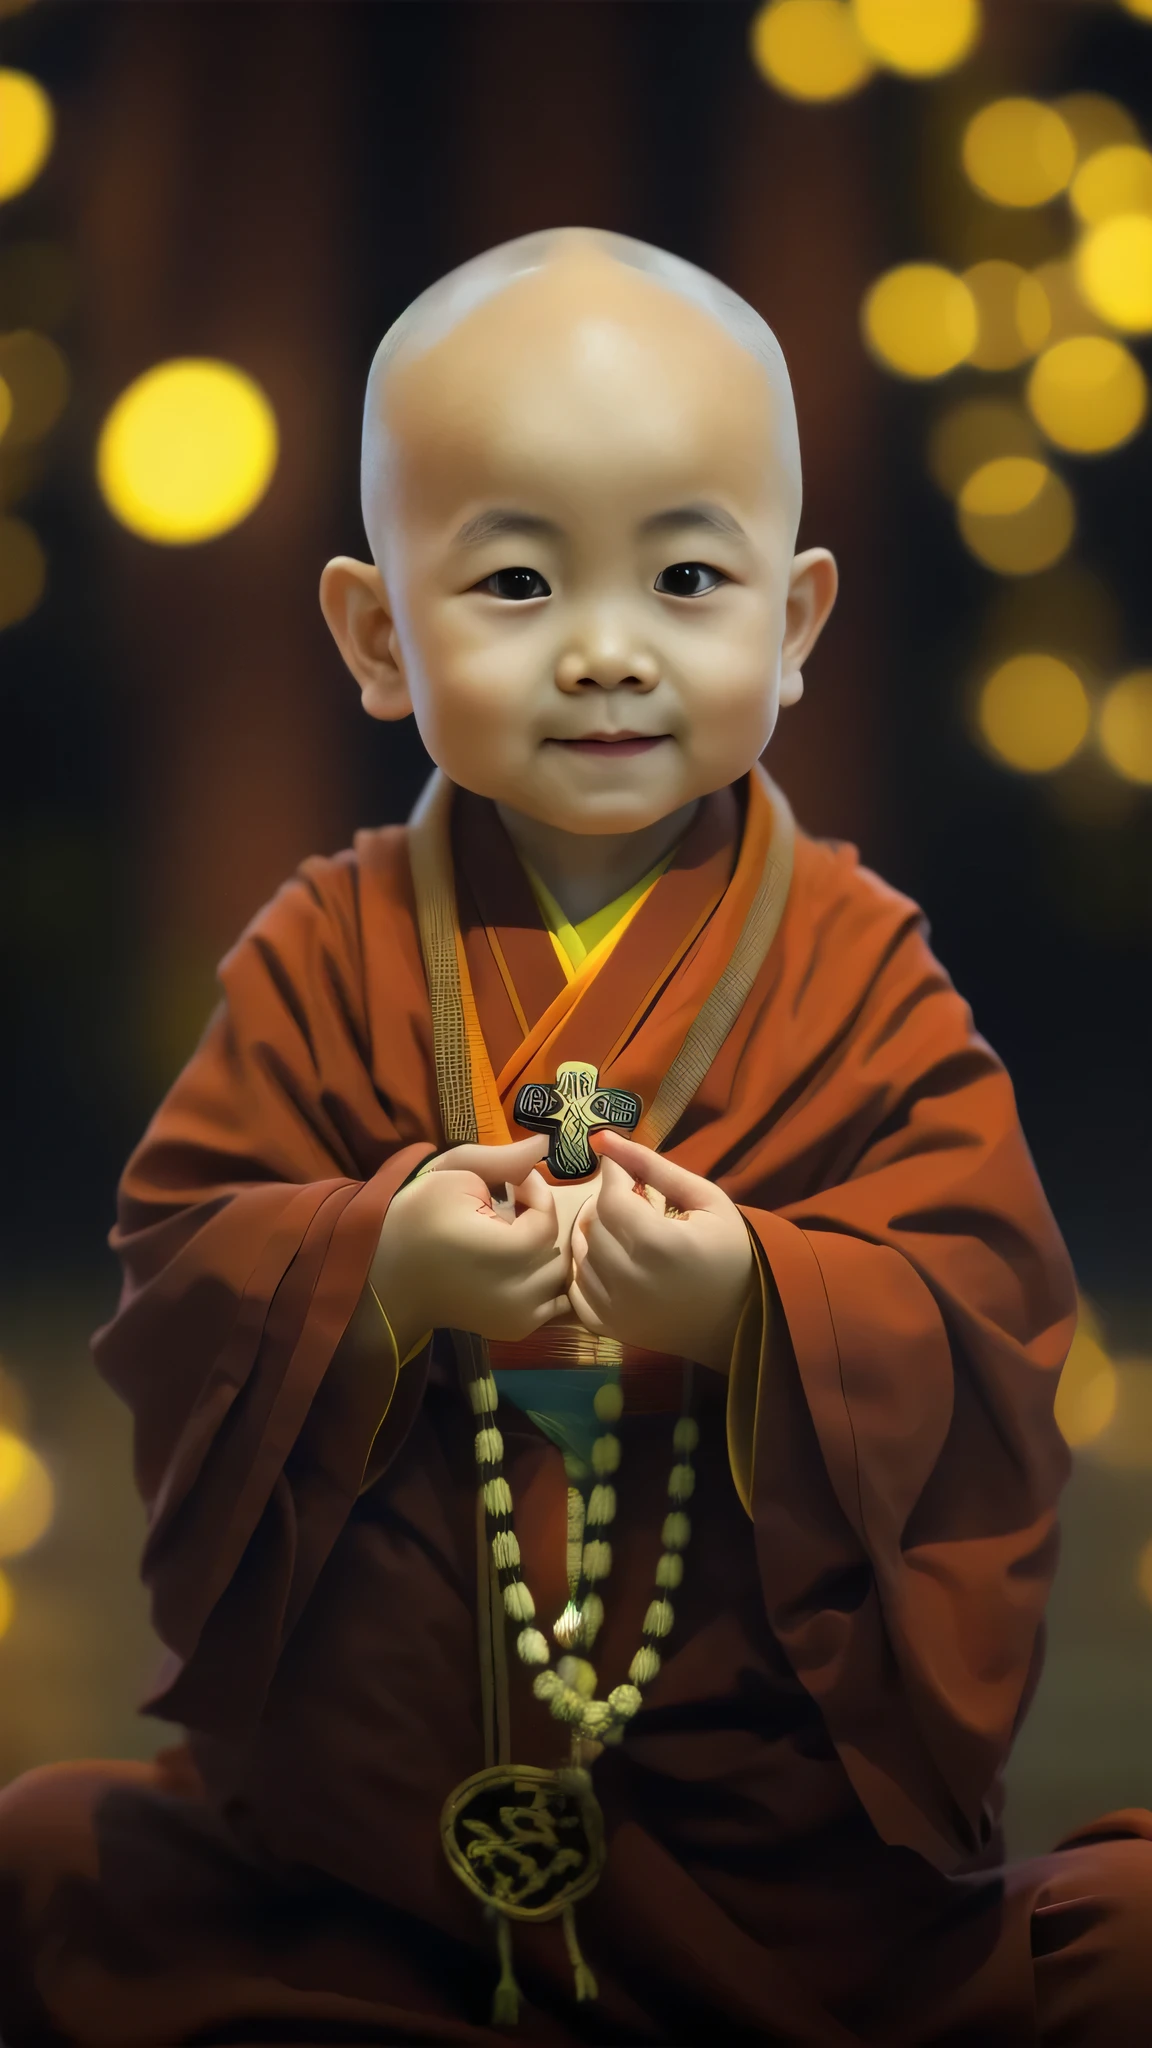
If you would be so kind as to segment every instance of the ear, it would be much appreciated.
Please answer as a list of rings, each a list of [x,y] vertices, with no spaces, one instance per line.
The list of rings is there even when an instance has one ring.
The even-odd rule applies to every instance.
[[[824,548],[813,548],[795,556],[791,569],[782,652],[781,705],[788,706],[798,701],[803,691],[802,667],[815,645],[834,604],[838,587],[838,571],[833,555]]]
[[[347,666],[361,688],[363,708],[370,716],[383,720],[398,720],[410,714],[412,707],[386,588],[377,567],[339,556],[326,564],[320,580],[320,607]]]

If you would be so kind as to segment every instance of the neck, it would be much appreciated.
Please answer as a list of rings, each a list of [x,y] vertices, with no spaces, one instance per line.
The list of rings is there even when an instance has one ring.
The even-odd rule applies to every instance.
[[[573,924],[579,924],[628,890],[679,841],[692,821],[698,806],[695,800],[640,831],[610,835],[582,835],[564,831],[502,805],[497,806],[499,816],[518,853],[531,866]]]

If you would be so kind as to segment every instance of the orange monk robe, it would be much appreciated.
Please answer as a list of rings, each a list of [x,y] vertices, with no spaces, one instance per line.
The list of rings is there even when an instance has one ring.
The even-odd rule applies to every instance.
[[[739,1202],[761,1255],[730,1381],[702,1374],[694,1537],[665,1663],[623,1745],[595,1765],[610,1843],[605,1876],[578,1913],[601,1998],[577,2008],[557,1926],[516,1930],[523,2039],[633,2041],[747,2037],[826,2042],[1029,2039],[1042,1983],[1054,2026],[1096,1994],[1107,1946],[1060,1914],[1120,1866],[1084,1849],[999,1873],[1000,1771],[1036,1681],[1066,1454],[1052,1420],[1053,1385],[1073,1327],[1073,1279],[1019,1130],[1009,1080],[929,949],[917,908],[858,866],[853,851],[798,838],[788,907],[747,1001],[665,1150]],[[147,1709],[189,1728],[189,1745],[155,1766],[83,1767],[10,1789],[0,1812],[0,2029],[7,2041],[143,2042],[258,2038],[484,2041],[493,1962],[478,1910],[443,1862],[436,1823],[444,1794],[482,1763],[472,1419],[439,1346],[400,1368],[364,1284],[390,1197],[442,1143],[429,1006],[404,830],[362,832],[350,853],[306,862],[222,963],[223,1005],[125,1171],[115,1242],[127,1275],[119,1314],[95,1341],[99,1367],[135,1412],[137,1478],[151,1518],[143,1567],[169,1657]],[[594,1061],[603,1081],[651,1098],[732,951],[773,830],[770,808],[748,787],[711,797],[600,971],[569,984],[492,806],[458,794],[451,825],[463,959],[501,1110],[569,1057]],[[668,1418],[629,1399],[606,1627],[596,1649],[602,1691],[623,1677],[651,1587],[669,1458]],[[565,1598],[561,1458],[526,1417],[500,1406],[527,1579],[545,1616]],[[555,1763],[559,1733],[513,1670],[515,1758]],[[1110,1844],[1152,1897],[1147,1841]],[[1152,1832],[1137,1814],[1111,1832]]]

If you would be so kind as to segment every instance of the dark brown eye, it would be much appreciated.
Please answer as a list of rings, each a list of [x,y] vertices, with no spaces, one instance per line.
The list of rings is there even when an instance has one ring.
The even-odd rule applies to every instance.
[[[550,587],[542,576],[534,570],[524,567],[513,567],[496,572],[482,581],[478,588],[499,598],[509,601],[521,601],[551,595]]]
[[[684,562],[669,566],[657,576],[654,587],[658,592],[682,597],[694,597],[705,594],[717,588],[724,579],[721,572],[707,565],[696,562]]]

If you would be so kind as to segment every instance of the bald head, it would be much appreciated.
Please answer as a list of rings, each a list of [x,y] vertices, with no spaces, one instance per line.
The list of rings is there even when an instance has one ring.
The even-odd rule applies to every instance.
[[[464,380],[484,375],[489,341],[501,357],[567,353],[570,360],[598,354],[607,374],[610,355],[648,356],[648,375],[659,381],[660,358],[687,351],[706,377],[732,377],[734,361],[757,365],[760,389],[750,409],[771,421],[765,452],[793,539],[800,516],[801,476],[797,424],[789,374],[776,336],[757,312],[719,280],[671,253],[609,231],[567,228],[532,233],[484,252],[446,275],[414,300],[384,336],[374,358],[367,383],[362,442],[362,497],[366,529],[374,545],[384,511],[385,490],[398,414],[392,388],[404,370],[457,337],[464,346],[449,352]],[[608,348],[609,330],[614,328],[617,347]]]

